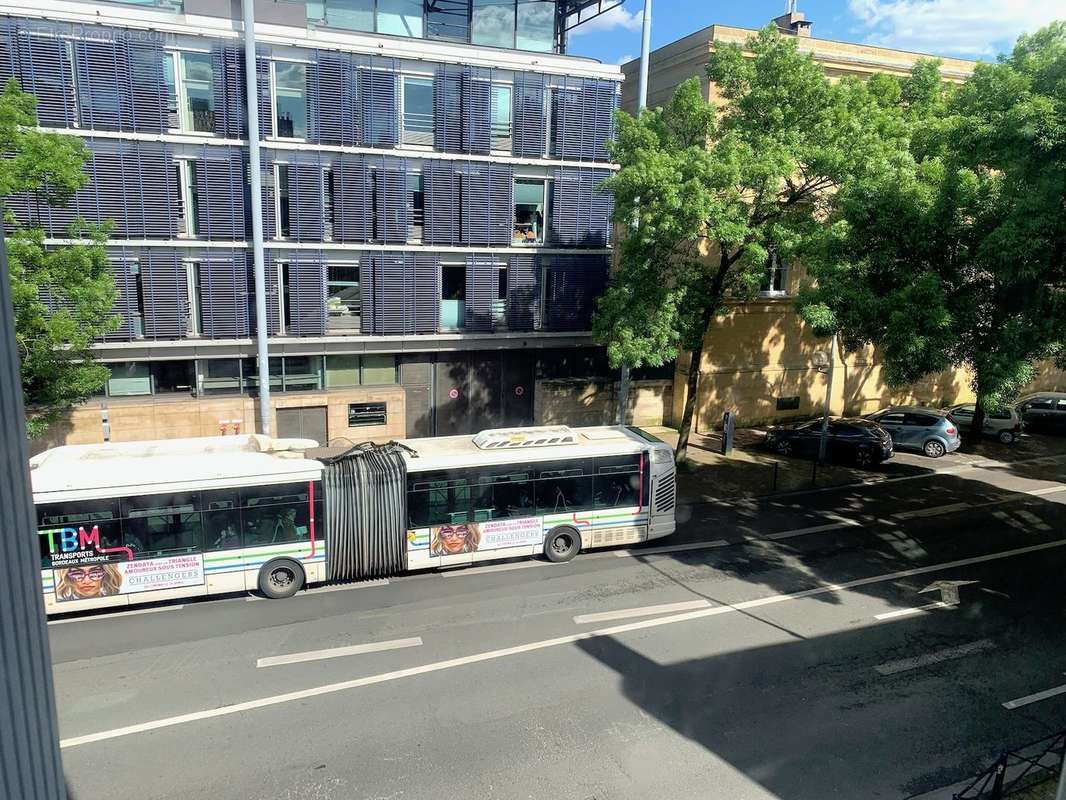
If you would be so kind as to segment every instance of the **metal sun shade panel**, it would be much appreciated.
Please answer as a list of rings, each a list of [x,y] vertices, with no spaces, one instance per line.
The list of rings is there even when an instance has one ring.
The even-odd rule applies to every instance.
[[[247,134],[247,121],[245,111],[245,74],[243,56],[243,51],[237,44],[227,43],[215,43],[212,53],[215,81],[214,80],[215,133],[225,138],[241,138]]]
[[[493,321],[492,308],[498,297],[499,281],[499,271],[502,265],[494,256],[487,254],[468,254],[466,258],[465,315],[465,326],[468,331],[483,332],[491,332],[494,326]]]
[[[570,77],[557,80],[552,91],[552,156],[564,160],[587,161],[609,161],[605,143],[614,136],[614,112],[618,104],[617,83],[594,79],[576,79]]]
[[[243,250],[224,252],[211,250],[203,252],[200,262],[201,311],[203,323],[203,335],[212,339],[247,338],[250,332],[249,315],[249,290],[247,256]]]
[[[462,68],[449,65],[439,65],[436,70],[433,86],[434,146],[436,150],[447,152],[461,152],[463,147],[463,105],[462,101],[464,72]]]
[[[489,154],[491,149],[491,88],[492,70],[467,67],[462,70],[461,81],[462,106],[461,147],[462,152],[476,154]]]
[[[426,244],[449,245],[459,245],[461,237],[461,180],[459,171],[453,162],[427,161],[423,167],[423,186],[425,207],[423,240]]]
[[[119,130],[132,126],[133,109],[130,94],[121,90],[128,82],[129,60],[125,42],[112,31],[108,29],[93,33],[106,38],[74,39],[73,46],[76,68],[76,83],[81,126],[92,129]]]
[[[11,18],[2,18],[0,22],[0,84],[5,85],[12,78],[19,78],[20,72],[19,49],[17,26]]]
[[[608,243],[610,236],[610,218],[613,211],[613,197],[601,188],[602,182],[612,174],[609,170],[582,168],[560,168],[555,171],[552,192],[552,218],[551,239],[553,243],[568,246],[582,246],[603,247]]]
[[[407,198],[407,170],[406,161],[402,159],[384,158],[378,161],[374,185],[376,197],[376,240],[388,243],[403,243],[407,241],[411,219],[411,211]]]
[[[281,328],[281,309],[280,300],[281,292],[279,272],[279,260],[284,261],[284,257],[279,259],[277,251],[270,250],[264,253],[264,262],[267,327],[268,336],[277,336]],[[247,253],[245,259],[247,294],[246,312],[249,320],[249,332],[254,335],[258,333],[258,322],[256,310],[256,303],[253,254]]]
[[[358,66],[358,84],[359,98],[362,108],[361,131],[361,144],[369,146],[384,147],[394,147],[399,143],[398,114],[398,74],[395,59],[372,59],[370,64]]]
[[[439,256],[428,253],[414,253],[413,260],[414,285],[413,289],[414,311],[414,334],[430,334],[437,333],[439,328],[441,289],[441,280]]]
[[[271,92],[270,59],[262,56],[257,56],[256,63],[257,95],[260,137],[264,139],[273,135],[273,117],[272,113]]]
[[[507,279],[507,324],[510,331],[531,331],[540,328],[539,309],[541,296],[539,258],[533,254],[514,254],[509,257]]]
[[[394,575],[407,569],[407,546],[406,463],[395,446],[362,445],[335,459],[327,460],[323,476],[326,524],[329,535],[327,554],[327,578],[331,583]]]
[[[168,125],[168,97],[164,82],[162,36],[154,32],[139,32],[127,34],[125,38],[126,50],[129,61],[129,92],[131,101],[132,117],[127,124],[127,129],[137,132],[152,133],[166,132]]]
[[[588,330],[591,326],[592,315],[595,307],[595,299],[606,287],[609,266],[607,257],[596,255],[557,255],[546,257],[542,262],[546,280],[545,290],[544,327],[549,330],[562,331]]]
[[[365,252],[360,257],[360,278],[362,313],[362,333],[378,335],[407,335],[437,333],[439,324],[440,290],[439,261],[435,255],[423,253]]]
[[[210,240],[241,240],[246,237],[244,160],[241,149],[204,146],[201,157],[195,160],[197,191],[197,229],[199,237]]]
[[[290,322],[288,333],[295,336],[323,336],[325,332],[326,279],[324,259],[321,251],[316,252],[298,251],[291,255],[288,265],[288,294],[290,310]]]
[[[136,272],[139,266],[137,257],[126,252],[124,248],[108,248],[108,259],[117,290],[116,298],[111,311],[121,317],[121,323],[118,328],[102,337],[104,341],[132,341],[135,337],[135,326],[134,321],[140,317]]]
[[[333,164],[335,193],[334,200],[334,220],[333,239],[339,242],[371,242],[373,231],[373,186],[367,158],[363,155],[343,154],[334,160]]]
[[[319,157],[288,164],[288,177],[290,229],[289,238],[298,241],[322,242],[324,235],[324,202],[323,169]]]
[[[140,262],[142,296],[144,305],[144,336],[150,339],[178,339],[186,336],[189,307],[188,288],[184,264],[176,251],[153,248],[146,251]]]
[[[278,235],[278,224],[275,199],[277,189],[275,168],[269,152],[263,154],[260,164],[260,180],[262,212],[262,233],[264,239],[275,239]]]
[[[21,68],[20,79],[23,90],[34,95],[37,100],[37,115],[39,123],[45,127],[71,128],[77,124],[77,111],[72,80],[72,64],[65,40],[53,35],[45,35],[55,30],[39,26],[35,28],[43,33],[32,33],[20,28],[18,35],[19,64]]]
[[[545,115],[546,78],[543,74],[516,73],[512,97],[513,141],[513,155],[528,158],[542,158],[545,153],[546,124]]]
[[[319,51],[316,68],[308,77],[310,106],[312,97],[316,98],[314,112],[308,117],[318,122],[310,128],[311,141],[322,144],[356,146],[361,140],[362,114],[358,103],[357,76],[356,64],[351,54],[336,53]]]

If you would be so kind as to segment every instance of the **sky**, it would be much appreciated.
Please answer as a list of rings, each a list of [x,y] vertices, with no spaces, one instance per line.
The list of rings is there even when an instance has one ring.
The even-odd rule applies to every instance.
[[[1054,19],[1066,19],[1066,0],[798,0],[798,7],[813,23],[813,35],[819,38],[865,43],[945,56],[992,60],[1000,53],[1009,52],[1019,33],[1033,32]],[[713,23],[758,29],[785,10],[786,0],[653,0],[652,49],[660,47]],[[639,56],[643,0],[627,0],[624,5],[572,30],[569,51],[575,55],[591,56],[607,63],[623,63]]]

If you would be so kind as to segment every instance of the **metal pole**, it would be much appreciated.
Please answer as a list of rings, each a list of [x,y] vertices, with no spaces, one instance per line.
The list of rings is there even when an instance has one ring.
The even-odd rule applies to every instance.
[[[644,0],[644,5],[642,29],[642,40],[639,73],[638,104],[638,113],[646,108],[648,95],[648,83],[652,6],[652,0]],[[625,426],[627,421],[628,401],[630,385],[630,367],[624,363],[621,368],[619,396],[619,426]],[[634,227],[639,224],[639,220],[634,220]]]
[[[827,374],[827,382],[819,449],[818,462],[824,463],[826,456],[828,429],[831,401],[833,388],[834,368],[837,345],[837,336],[835,332],[831,341]]]
[[[256,313],[259,402],[261,434],[272,436],[272,410],[270,396],[268,330],[263,241],[261,171],[257,70],[254,22],[254,0],[243,0],[243,28],[248,120],[249,164]]]
[[[49,644],[45,618],[35,517],[30,489],[23,400],[11,302],[6,248],[0,223],[0,508],[4,509],[5,523],[0,529],[0,543],[6,559],[5,580],[0,581],[0,673],[5,690],[0,692],[0,717],[4,722],[4,744],[0,746],[0,797],[30,800],[65,800],[66,793],[61,760]]]

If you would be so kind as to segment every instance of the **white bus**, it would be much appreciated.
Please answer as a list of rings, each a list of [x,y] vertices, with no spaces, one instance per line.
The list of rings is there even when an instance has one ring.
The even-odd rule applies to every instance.
[[[674,530],[675,472],[671,447],[638,429],[547,427],[483,432],[479,435],[407,440],[382,446],[360,445],[343,452],[324,450],[305,440],[275,440],[255,435],[119,444],[65,446],[48,451],[30,460],[46,608],[53,613],[252,590],[274,598],[289,597],[308,584],[382,577],[407,571],[542,554],[552,561],[568,561],[583,549],[635,543],[668,535]]]

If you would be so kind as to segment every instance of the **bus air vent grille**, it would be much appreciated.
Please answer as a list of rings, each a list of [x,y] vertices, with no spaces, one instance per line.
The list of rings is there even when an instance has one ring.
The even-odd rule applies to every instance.
[[[656,513],[664,513],[673,509],[676,501],[676,480],[675,473],[671,473],[670,475],[662,477],[658,482],[655,490],[654,499]]]
[[[573,445],[577,443],[577,437],[573,430],[565,426],[554,426],[513,429],[501,429],[481,431],[474,439],[474,445],[481,449],[521,449],[528,448]]]

